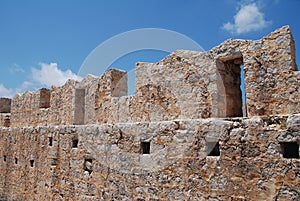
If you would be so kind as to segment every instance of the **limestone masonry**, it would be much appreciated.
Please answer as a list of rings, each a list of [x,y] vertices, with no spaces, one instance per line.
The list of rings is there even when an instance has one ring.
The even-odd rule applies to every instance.
[[[184,200],[238,201],[277,200],[300,200],[300,162],[299,155],[300,133],[300,74],[296,65],[294,40],[289,27],[286,25],[260,40],[228,40],[207,52],[199,52],[180,50],[174,52],[156,64],[148,63],[136,63],[136,72],[135,95],[127,96],[127,72],[111,68],[100,77],[89,75],[81,81],[70,80],[63,86],[15,95],[12,99],[0,98],[0,200],[6,201],[49,200],[147,200],[151,201]],[[240,86],[244,82],[246,94],[244,102]],[[245,79],[240,79],[243,70]]]

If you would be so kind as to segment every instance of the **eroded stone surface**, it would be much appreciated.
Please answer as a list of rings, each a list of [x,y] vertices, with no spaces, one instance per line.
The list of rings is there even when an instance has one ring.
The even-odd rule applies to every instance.
[[[44,89],[17,95],[12,99],[11,114],[11,126],[35,126],[58,125],[115,123],[127,123],[155,121],[162,121],[178,119],[192,119],[216,117],[233,117],[294,114],[300,113],[299,90],[300,75],[295,60],[294,40],[288,26],[285,26],[260,40],[255,41],[245,40],[228,40],[207,52],[196,52],[184,50],[177,50],[156,64],[146,63],[136,63],[136,94],[127,97],[127,73],[113,68],[106,72],[100,77],[90,75],[80,82],[70,81],[61,87],[54,87],[49,90]],[[244,105],[242,101],[240,86],[241,82],[240,75],[240,66],[243,66],[245,77],[245,86],[246,96]],[[84,94],[76,97],[76,90],[83,90]],[[76,105],[81,96],[81,106]]]
[[[299,159],[288,159],[283,157],[279,137],[281,131],[288,131],[285,123],[269,124],[271,118],[262,118],[230,119],[225,120],[217,119],[211,119],[185,120],[137,123],[71,126],[59,126],[16,128],[1,128],[1,166],[0,192],[11,200],[51,200],[55,199],[68,200],[137,200],[141,199],[172,200],[186,200],[190,199],[209,200],[213,194],[218,200],[299,200],[299,178],[300,163]],[[208,156],[209,149],[207,142],[218,142],[220,156]],[[150,142],[150,154],[141,154],[141,142]],[[78,141],[78,145],[74,147],[74,136]],[[285,121],[289,116],[279,117]],[[300,137],[298,134],[294,140],[299,141]],[[2,159],[6,155],[6,162]]]

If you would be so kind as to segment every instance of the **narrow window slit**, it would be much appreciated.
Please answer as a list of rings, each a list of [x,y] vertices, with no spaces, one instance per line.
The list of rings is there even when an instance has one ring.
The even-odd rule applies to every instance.
[[[242,54],[239,57],[224,59],[217,61],[217,69],[221,79],[218,83],[220,92],[218,96],[218,103],[223,103],[218,106],[220,110],[218,114],[219,117],[243,117],[247,116],[246,107],[246,93],[244,68]]]
[[[49,146],[53,146],[53,137],[49,137],[48,140],[49,138]]]
[[[144,154],[150,154],[150,142],[141,142],[141,153]]]
[[[30,167],[34,167],[34,160],[30,160]]]
[[[72,148],[78,148],[78,142],[79,142],[77,137],[73,137],[72,142]]]

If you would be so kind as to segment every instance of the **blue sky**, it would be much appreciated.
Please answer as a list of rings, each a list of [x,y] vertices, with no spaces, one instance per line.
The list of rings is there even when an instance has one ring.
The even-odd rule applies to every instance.
[[[185,35],[200,44],[204,49],[208,50],[229,38],[258,39],[284,25],[290,25],[296,42],[297,59],[299,62],[300,40],[300,16],[299,12],[300,0],[244,0],[240,1],[232,0],[146,0],[91,0],[87,1],[79,0],[59,0],[40,1],[29,0],[25,1],[9,0],[0,0],[0,96],[10,97],[15,93],[55,85],[61,85],[69,78],[78,79],[77,74],[86,57],[99,45],[114,36],[131,30],[145,28],[160,28],[174,31]],[[166,53],[159,51],[145,51],[128,55],[116,61],[112,66],[126,70],[132,69],[136,61],[158,62]]]

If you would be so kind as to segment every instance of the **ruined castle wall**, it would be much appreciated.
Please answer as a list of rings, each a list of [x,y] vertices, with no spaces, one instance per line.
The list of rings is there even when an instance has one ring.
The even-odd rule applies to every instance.
[[[29,91],[23,94],[19,94],[15,95],[12,101],[11,116],[11,126],[13,127],[36,126],[40,125],[43,126],[47,125],[49,118],[49,110],[45,108],[41,108],[40,105],[40,100],[41,90],[37,90],[39,91],[33,92]]]
[[[145,63],[138,63],[136,67],[136,93],[132,96],[113,99],[113,122],[133,122],[156,121],[162,121],[180,118],[206,118],[211,116],[212,106],[211,94],[217,92],[214,91],[215,71],[212,67],[213,61],[208,58],[204,58],[203,53],[187,51],[176,51],[157,64]]]
[[[81,124],[99,124],[106,123],[160,121],[189,118],[230,117],[291,114],[300,112],[299,94],[300,75],[295,62],[295,55],[294,42],[289,27],[284,27],[259,40],[255,41],[239,40],[228,40],[209,51],[203,53],[184,50],[175,51],[157,64],[145,63],[138,63],[136,67],[136,93],[132,96],[127,96],[127,76],[126,72],[114,69],[110,69],[100,77],[89,76],[81,82],[70,81],[61,87],[54,87],[50,90],[44,89],[15,96],[12,102],[11,126],[35,126]],[[242,102],[241,91],[239,87],[242,81],[240,77],[241,71],[239,66],[244,66],[246,95],[246,103]],[[4,111],[2,105],[9,105],[0,103],[0,109]]]
[[[111,122],[112,110],[113,112],[112,105],[112,98],[115,97],[119,97],[127,95],[128,91],[127,82],[127,74],[126,72],[115,69],[110,69],[102,75],[99,81],[98,86],[97,92],[95,99],[95,103],[96,117],[97,123],[107,123]]]
[[[52,87],[51,89],[50,108],[50,116],[48,120],[49,125],[72,125],[74,124],[75,108],[75,89],[77,82],[73,80],[68,80],[66,84],[62,86],[58,87]]]
[[[299,85],[299,73],[296,66],[294,40],[288,25],[272,33],[260,40],[255,41],[239,40],[228,40],[208,52],[213,59],[222,63],[239,58],[243,59],[243,63],[245,75],[246,97],[246,107],[248,116],[271,115],[294,113],[299,113],[299,101],[300,96]]]
[[[15,95],[12,101],[11,116],[11,126],[14,127],[42,126],[53,125],[72,125],[74,120],[74,107],[75,87],[76,81],[69,80],[64,86],[58,87],[54,87],[50,90],[51,89],[41,89],[35,92],[31,92],[29,91],[23,94],[19,94]]]
[[[77,84],[76,89],[77,90],[81,90],[79,89],[85,90],[84,99],[84,124],[93,124],[97,123],[96,114],[96,109],[95,111],[96,105],[96,97],[99,92],[99,77],[91,75],[88,75],[87,77],[83,79],[80,83]]]
[[[66,126],[29,127],[25,128],[1,128],[0,137],[0,172],[5,173],[0,175],[0,197],[9,200],[137,200],[141,199],[172,200],[262,200],[296,200],[300,198],[299,179],[300,160],[296,158],[286,158],[283,143],[298,143],[298,155],[299,153],[299,114],[294,116],[239,118],[223,120],[219,119],[203,119],[137,123],[133,124]],[[219,146],[215,151],[215,144]]]
[[[261,91],[255,93],[256,97],[255,104],[258,105],[257,96],[264,105],[266,114],[287,114],[298,113],[300,109],[299,105],[300,95],[299,85],[300,81],[299,76],[299,72],[297,72],[297,67],[295,63],[295,59],[294,40],[288,27],[284,27],[285,31],[276,31],[262,39],[262,46],[261,50],[256,52],[254,59],[256,59],[256,66],[252,66],[247,70],[250,72],[257,75],[258,79],[264,78],[263,81],[259,82],[259,85],[251,88],[251,90],[256,89]],[[266,87],[262,90],[260,90],[262,85]],[[261,94],[265,92],[265,96]]]
[[[104,123],[109,122],[111,114],[111,101],[112,97],[119,97],[127,94],[127,76],[126,72],[114,69],[113,68],[100,77],[90,76],[86,78],[81,82],[77,82],[73,80],[69,80],[65,85],[58,87],[53,87],[50,89],[41,89],[35,92],[31,92],[29,91],[23,94],[17,94],[12,101],[12,114],[11,127],[23,126],[36,126],[59,125],[87,124]],[[2,103],[3,112],[7,110],[7,104]]]
[[[299,73],[295,61],[294,41],[289,27],[284,27],[259,40],[255,41],[239,40],[228,40],[208,52],[202,53],[182,50],[174,52],[156,64],[146,63],[138,63],[136,67],[136,95],[112,100],[112,122],[161,121],[166,120],[190,118],[227,117],[232,117],[289,114],[298,113],[300,108]],[[242,91],[239,86],[245,81],[246,99],[245,104],[242,100]],[[241,70],[245,73],[245,80],[241,79]],[[241,69],[240,66],[245,66]]]

